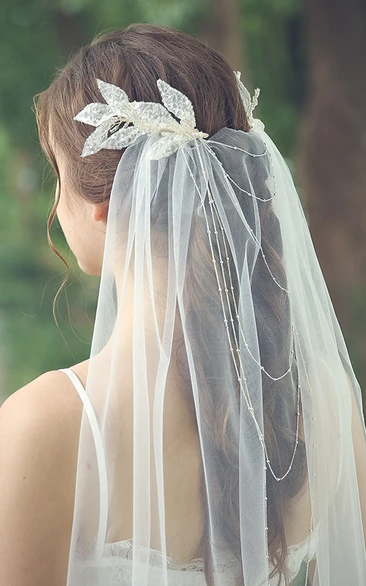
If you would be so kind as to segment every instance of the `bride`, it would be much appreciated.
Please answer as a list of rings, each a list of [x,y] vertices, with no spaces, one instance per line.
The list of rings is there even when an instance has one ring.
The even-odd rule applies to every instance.
[[[270,585],[359,586],[366,584],[366,443],[360,391],[310,237],[307,223],[287,166],[254,113],[259,91],[251,98],[237,73],[232,72],[224,57],[189,35],[160,26],[135,25],[103,35],[81,49],[37,100],[36,109],[41,144],[58,178],[50,224],[56,214],[81,270],[101,278],[90,359],[62,371],[47,372],[11,396],[0,409],[0,583],[7,586],[266,586]]]

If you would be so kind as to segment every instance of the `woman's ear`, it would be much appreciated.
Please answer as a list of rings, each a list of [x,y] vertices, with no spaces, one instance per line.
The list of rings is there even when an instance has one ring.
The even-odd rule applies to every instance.
[[[104,202],[92,204],[92,218],[94,222],[101,222],[105,224],[106,224],[107,220],[108,211],[109,205],[109,201],[105,202]]]

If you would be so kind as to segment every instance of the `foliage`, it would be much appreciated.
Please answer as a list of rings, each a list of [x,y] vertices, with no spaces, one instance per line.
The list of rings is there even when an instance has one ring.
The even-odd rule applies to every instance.
[[[300,0],[278,0],[274,3],[270,0],[242,0],[243,27],[247,54],[247,75],[252,81],[254,86],[261,88],[260,105],[260,114],[266,124],[266,128],[285,155],[289,156],[293,153],[296,143],[298,122],[303,105],[306,91],[307,69],[303,13]]]
[[[46,194],[38,194],[40,184],[35,182],[38,175],[30,173],[33,169],[28,166],[16,156],[17,150],[10,148],[4,130],[0,136],[0,164],[2,171],[0,178],[0,280],[1,348],[1,383],[4,388],[0,390],[2,397],[46,370],[66,366],[87,356],[91,327],[86,309],[94,310],[95,285],[89,284],[89,297],[81,285],[70,284],[67,290],[68,298],[72,300],[69,319],[65,296],[58,311],[61,331],[55,326],[52,314],[52,300],[63,276],[60,272],[60,263],[55,261],[46,244],[46,220],[49,204],[50,188],[47,184]],[[55,229],[55,242],[60,249],[66,249],[60,230]],[[76,336],[70,329],[76,330]],[[63,340],[61,332],[67,341]]]
[[[148,22],[168,25],[196,34],[200,33],[202,21],[210,14],[214,0],[205,0],[199,3],[193,0],[103,0],[3,0],[0,16],[0,64],[2,75],[0,91],[0,310],[1,317],[0,330],[2,352],[0,358],[2,395],[9,393],[44,371],[60,367],[87,358],[91,331],[90,315],[94,313],[97,285],[97,280],[81,276],[67,250],[61,234],[56,226],[54,233],[55,242],[64,252],[71,263],[74,276],[67,290],[70,318],[65,295],[61,296],[59,311],[60,333],[52,318],[52,299],[63,276],[64,266],[48,250],[46,238],[46,220],[54,189],[39,148],[32,104],[33,96],[48,86],[56,71],[76,48],[107,29],[127,26],[132,22]],[[239,0],[246,69],[244,76],[250,86],[261,88],[259,115],[283,152],[290,158],[294,150],[298,122],[305,95],[307,77],[302,5],[301,0]]]

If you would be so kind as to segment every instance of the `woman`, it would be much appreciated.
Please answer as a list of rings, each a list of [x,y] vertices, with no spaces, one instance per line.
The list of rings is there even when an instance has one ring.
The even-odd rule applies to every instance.
[[[136,25],[101,36],[78,52],[37,101],[37,116],[41,143],[57,175],[56,197],[50,221],[57,215],[69,245],[84,272],[102,276],[90,359],[62,372],[48,372],[11,396],[0,410],[0,503],[0,583],[22,586],[282,585],[293,583],[332,586],[366,584],[366,563],[364,533],[366,498],[366,445],[360,392],[310,238],[306,221],[287,167],[259,121],[252,118],[258,95],[253,99],[222,56],[186,34],[153,25]]]

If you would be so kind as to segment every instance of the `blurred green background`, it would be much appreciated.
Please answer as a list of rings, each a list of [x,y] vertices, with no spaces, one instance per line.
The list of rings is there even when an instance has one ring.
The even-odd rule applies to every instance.
[[[67,250],[60,229],[55,225],[53,235],[55,243],[72,265],[72,277],[57,306],[58,330],[52,316],[52,300],[64,275],[62,264],[47,247],[46,220],[53,199],[54,178],[39,148],[32,105],[33,96],[47,87],[56,72],[76,49],[100,32],[138,22],[164,24],[192,33],[224,53],[233,67],[242,70],[245,83],[251,89],[261,87],[260,104],[256,113],[290,164],[305,208],[315,245],[350,352],[353,364],[362,386],[366,387],[366,285],[365,270],[366,232],[365,163],[366,110],[363,88],[364,67],[366,16],[355,0],[349,0],[346,9],[327,0],[105,0],[2,0],[0,11],[0,362],[0,390],[3,398],[44,371],[68,366],[88,357],[98,283],[97,279],[81,275]]]

